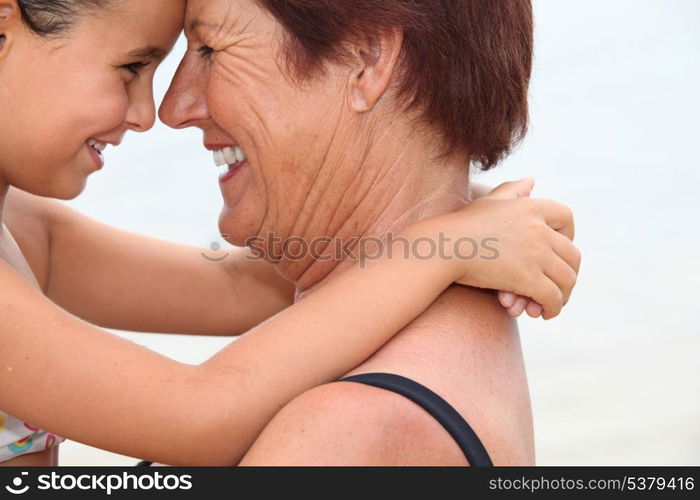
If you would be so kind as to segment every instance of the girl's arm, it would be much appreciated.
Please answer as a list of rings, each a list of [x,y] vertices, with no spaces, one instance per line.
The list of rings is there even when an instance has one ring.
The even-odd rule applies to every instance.
[[[303,391],[336,379],[362,362],[428,306],[454,280],[483,287],[490,272],[497,275],[494,282],[511,286],[506,275],[522,281],[524,274],[518,270],[527,268],[531,283],[516,285],[517,291],[538,298],[553,315],[559,310],[562,296],[571,291],[565,286],[555,294],[543,279],[546,269],[560,270],[563,252],[572,250],[543,229],[544,224],[558,225],[567,218],[565,211],[554,203],[511,204],[511,200],[490,200],[460,212],[411,226],[401,233],[411,243],[439,228],[454,238],[464,235],[477,238],[486,235],[504,238],[501,261],[446,259],[395,258],[366,262],[343,273],[312,294],[257,327],[200,366],[187,366],[107,333],[65,312],[28,284],[10,268],[0,261],[0,373],[0,400],[3,411],[62,436],[114,452],[171,464],[232,464],[237,462],[276,411]],[[392,255],[401,257],[404,243],[399,241]]]
[[[62,436],[114,452],[171,464],[236,464],[272,416],[289,401],[310,388],[337,379],[381,347],[396,332],[418,315],[459,275],[457,266],[448,262],[415,262],[402,259],[370,263],[366,270],[354,269],[256,328],[200,366],[187,366],[107,333],[65,312],[23,281],[11,268],[0,262],[1,304],[0,399],[3,411]]]
[[[280,276],[271,264],[245,258],[249,251],[237,247],[219,252],[167,242],[117,229],[93,220],[58,202],[11,190],[5,210],[7,223],[21,247],[48,297],[72,314],[101,327],[144,332],[222,335],[239,335],[292,304],[295,287]]]

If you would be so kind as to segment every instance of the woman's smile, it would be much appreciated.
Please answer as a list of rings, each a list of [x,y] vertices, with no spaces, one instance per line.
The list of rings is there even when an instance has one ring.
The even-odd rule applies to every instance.
[[[206,149],[212,151],[214,162],[220,173],[219,177],[221,185],[232,179],[241,169],[248,165],[245,153],[240,145],[230,144],[205,144]]]
[[[243,168],[247,166],[247,160],[237,161],[236,163],[227,165],[225,170],[220,176],[219,180],[221,184],[225,184],[236,176]]]

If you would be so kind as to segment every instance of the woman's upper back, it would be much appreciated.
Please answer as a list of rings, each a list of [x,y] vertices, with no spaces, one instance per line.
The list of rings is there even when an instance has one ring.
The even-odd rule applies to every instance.
[[[454,285],[444,293],[421,316],[399,333],[371,358],[348,374],[375,373],[391,373],[408,377],[432,390],[454,407],[472,427],[497,465],[535,463],[531,410],[517,326],[500,307],[493,293]],[[466,459],[457,444],[440,424],[421,408],[402,396],[382,389],[354,383],[335,383],[318,387],[300,396],[280,411],[258,438],[242,462],[246,465],[266,464],[271,465],[466,465]]]
[[[524,364],[516,322],[505,313],[492,292],[454,285],[444,293],[429,308],[365,363],[352,373],[387,372],[407,376],[436,392],[453,406],[475,430],[496,464],[534,463],[534,450],[531,409]]]

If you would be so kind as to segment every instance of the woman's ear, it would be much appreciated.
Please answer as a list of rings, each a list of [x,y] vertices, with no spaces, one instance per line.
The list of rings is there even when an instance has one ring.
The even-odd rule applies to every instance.
[[[0,0],[0,58],[5,55],[12,37],[12,31],[18,23],[21,24],[21,17],[16,0]]]
[[[348,80],[348,103],[352,112],[363,113],[373,109],[377,102],[388,88],[398,64],[403,41],[403,31],[397,28],[382,32],[361,42],[355,42],[352,46],[352,70]]]

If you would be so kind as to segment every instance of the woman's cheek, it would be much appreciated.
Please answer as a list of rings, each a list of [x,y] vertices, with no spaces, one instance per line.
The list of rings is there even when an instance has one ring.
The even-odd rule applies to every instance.
[[[246,130],[245,124],[247,117],[244,110],[241,108],[240,103],[243,97],[233,92],[224,85],[211,82],[207,89],[206,99],[208,110],[214,122],[226,133],[234,140],[239,143],[242,140],[241,133]]]

